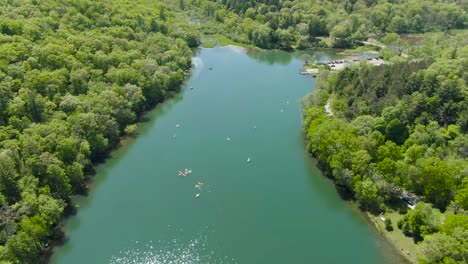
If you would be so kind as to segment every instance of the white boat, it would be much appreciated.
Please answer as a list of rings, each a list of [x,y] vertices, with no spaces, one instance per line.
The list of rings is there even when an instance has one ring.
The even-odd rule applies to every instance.
[[[180,125],[181,124],[176,124],[176,127],[179,127]]]
[[[230,141],[230,138],[228,137],[225,139],[228,141]]]
[[[199,192],[198,194],[195,195],[195,198],[199,198],[200,196]]]
[[[250,162],[251,160],[250,156],[247,160],[247,162]]]

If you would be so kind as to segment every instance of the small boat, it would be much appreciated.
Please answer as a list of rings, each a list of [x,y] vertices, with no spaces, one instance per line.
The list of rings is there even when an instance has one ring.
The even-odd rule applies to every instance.
[[[195,196],[195,198],[199,198],[200,196],[200,194],[198,192]]]
[[[190,86],[190,89],[193,90],[193,86]]]
[[[185,171],[186,176],[187,175],[191,173],[192,171],[186,168]]]
[[[174,134],[173,136],[174,140],[176,138],[176,134]]]
[[[201,188],[203,185],[203,183],[201,182],[199,182],[195,184],[195,188],[197,189],[201,189]]]
[[[180,171],[178,173],[179,176],[186,176],[186,174],[184,172]]]
[[[283,109],[280,110],[282,114],[283,110]]]
[[[228,137],[225,139],[228,141],[230,141],[230,138]]]
[[[181,126],[180,125],[180,124],[176,124],[176,128]]]
[[[250,162],[251,160],[250,156],[247,160],[247,162]]]

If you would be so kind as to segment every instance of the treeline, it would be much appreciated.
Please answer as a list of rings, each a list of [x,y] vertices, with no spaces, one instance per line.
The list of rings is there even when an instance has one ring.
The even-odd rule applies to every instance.
[[[101,159],[118,143],[120,135],[135,133],[137,116],[162,101],[173,92],[177,91],[185,73],[191,66],[192,47],[199,44],[199,36],[184,21],[178,22],[168,10],[156,1],[26,0],[0,0],[0,21],[0,263],[36,263],[41,252],[46,246],[72,195],[82,191],[93,162]]]
[[[219,1],[203,0],[179,0],[181,7],[186,10],[197,9],[191,16],[213,18],[217,23],[206,22],[202,25],[206,34],[217,33],[224,34],[237,42],[249,43],[262,48],[278,48],[285,49],[329,45],[334,47],[345,48],[352,47],[360,41],[367,39],[370,34],[379,34],[383,32],[408,33],[419,33],[452,29],[463,29],[468,27],[467,7],[463,2],[451,1],[419,0],[399,1],[351,0],[297,0],[293,1],[275,0],[223,0]],[[331,43],[321,42],[319,37],[330,37]]]
[[[446,49],[437,59],[423,59],[418,61],[396,60],[392,63],[376,67],[364,63],[358,66],[331,73],[323,73],[320,77],[318,90],[306,100],[304,125],[308,141],[308,149],[318,160],[325,173],[354,197],[363,209],[378,213],[401,203],[401,197],[407,195],[406,191],[412,192],[423,199],[414,210],[409,210],[398,225],[406,235],[414,237],[415,241],[422,241],[422,251],[425,255],[422,263],[466,263],[468,258],[468,85],[468,46],[459,49],[455,48]],[[331,105],[334,116],[327,116],[324,111],[324,106],[328,101]]]

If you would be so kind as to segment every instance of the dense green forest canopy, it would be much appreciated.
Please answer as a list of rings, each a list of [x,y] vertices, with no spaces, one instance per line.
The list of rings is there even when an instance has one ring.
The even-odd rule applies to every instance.
[[[40,252],[53,234],[53,230],[70,201],[70,196],[81,191],[94,161],[104,158],[106,153],[118,143],[119,135],[135,133],[135,123],[139,115],[179,89],[185,73],[191,66],[192,47],[199,44],[198,34],[184,21],[177,21],[169,10],[157,1],[25,0],[0,0],[0,247],[0,263],[36,263]]]
[[[203,29],[206,34],[221,33],[239,42],[249,43],[262,48],[304,48],[330,44],[334,47],[351,47],[366,39],[371,35],[388,32],[403,33],[421,33],[425,32],[467,28],[468,24],[467,5],[462,1],[408,0],[395,1],[355,0],[297,0],[293,1],[277,0],[222,0],[218,1],[202,0],[179,0],[180,7],[190,12],[192,17],[209,18],[203,25]],[[330,37],[331,43],[320,42],[320,37]]]
[[[83,191],[93,163],[103,158],[117,144],[121,135],[135,133],[137,117],[178,90],[191,65],[192,48],[199,45],[198,27],[171,12],[166,6],[155,0],[59,0],[0,0],[0,148],[0,263],[35,263],[57,229],[57,223],[71,204],[71,196]],[[318,91],[308,99],[304,111],[309,150],[316,156],[327,174],[352,194],[364,209],[379,212],[397,200],[404,190],[413,192],[426,201],[407,213],[398,226],[408,234],[423,242],[427,263],[450,263],[467,261],[468,235],[467,224],[468,196],[468,93],[466,84],[468,79],[468,51],[465,38],[450,44],[443,40],[411,50],[409,54],[420,59],[395,59],[380,68],[362,65],[334,73],[321,72]],[[264,48],[304,48],[323,45],[323,37],[330,37],[331,45],[337,47],[350,47],[374,34],[391,33],[416,33],[466,28],[468,24],[467,5],[462,1],[446,1],[298,0],[294,1],[272,0],[167,0],[202,23],[200,29],[206,34],[221,33],[235,40]],[[329,99],[336,116],[330,117],[324,114],[323,107]]]
[[[397,227],[420,243],[424,256],[421,263],[466,263],[468,259],[468,77],[468,45],[466,37],[463,43],[441,39],[438,45],[419,46],[412,51],[420,55],[419,59],[394,58],[390,63],[377,67],[365,63],[336,72],[323,71],[319,77],[318,90],[305,100],[304,116],[309,150],[318,160],[325,173],[354,197],[362,208],[377,214],[402,203],[401,197],[408,197],[408,190],[423,200],[411,211],[405,206],[399,209],[404,215]],[[329,102],[334,116],[327,115],[323,109]]]

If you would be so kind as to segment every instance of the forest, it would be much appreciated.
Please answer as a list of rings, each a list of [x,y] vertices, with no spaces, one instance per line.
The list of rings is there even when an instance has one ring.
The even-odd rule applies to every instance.
[[[360,207],[375,214],[397,208],[404,217],[395,225],[420,245],[424,256],[420,263],[466,263],[468,257],[468,89],[466,84],[468,80],[468,44],[441,40],[429,53],[422,52],[426,47],[415,48],[414,52],[421,55],[418,59],[409,60],[397,58],[390,63],[375,68],[365,63],[336,72],[322,72],[319,78],[318,90],[305,99],[304,116],[304,127],[308,141],[308,149],[317,160],[327,176],[331,178],[357,201]],[[419,198],[414,210],[396,207],[409,192]],[[325,115],[324,106],[329,101],[335,116]],[[389,229],[393,228],[391,222],[386,223]]]
[[[437,1],[425,0],[395,1],[355,0],[297,0],[293,1],[275,0],[223,0],[219,1],[201,0],[179,0],[179,7],[189,13],[191,17],[195,17],[204,22],[201,30],[205,35],[222,34],[238,42],[248,43],[261,48],[298,49],[329,46],[339,48],[348,48],[356,46],[362,41],[373,35],[391,32],[400,34],[405,33],[419,33],[457,29],[465,29],[468,25],[467,5],[460,1]]]
[[[179,90],[180,85],[191,66],[192,48],[199,45],[198,33],[185,22],[176,20],[173,14],[163,5],[153,1],[140,1],[36,0],[0,0],[0,21],[0,263],[36,263],[41,252],[48,248],[48,244],[57,231],[57,224],[71,204],[71,197],[84,191],[87,178],[93,171],[92,164],[105,158],[107,153],[118,144],[120,136],[135,134],[138,117],[144,112]]]
[[[60,233],[59,223],[66,213],[73,210],[72,197],[84,193],[94,164],[105,159],[111,150],[117,147],[122,136],[135,134],[140,116],[179,90],[191,67],[192,48],[200,44],[201,35],[221,34],[235,41],[263,48],[296,49],[328,46],[342,48],[355,47],[370,36],[392,33],[420,33],[466,29],[468,25],[467,5],[462,1],[402,0],[398,1],[350,0],[241,0],[165,0],[194,21],[189,21],[160,1],[130,0],[0,0],[0,150],[0,263],[36,263],[39,256],[50,249]],[[397,203],[404,192],[409,191],[423,200],[412,210],[408,210],[398,227],[421,244],[425,257],[422,263],[462,263],[468,261],[468,88],[468,46],[463,40],[450,43],[441,38],[438,42],[412,49],[408,60],[396,56],[391,63],[378,67],[372,67],[364,63],[339,72],[321,71],[316,92],[305,100],[304,125],[309,149],[327,175],[353,196],[363,209],[376,213],[387,210]],[[331,103],[335,117],[326,116],[323,109],[327,102]]]

